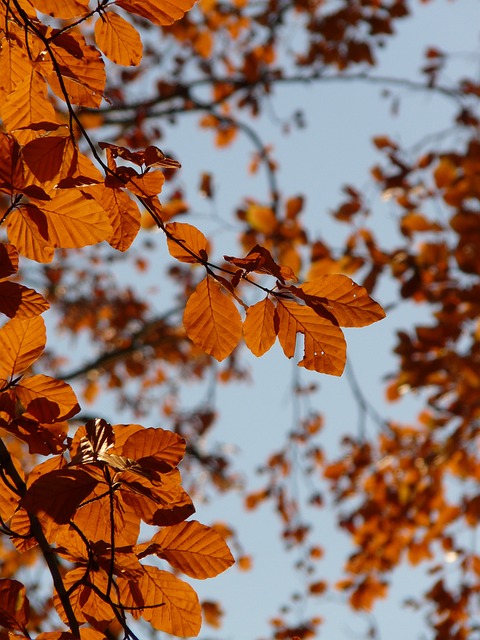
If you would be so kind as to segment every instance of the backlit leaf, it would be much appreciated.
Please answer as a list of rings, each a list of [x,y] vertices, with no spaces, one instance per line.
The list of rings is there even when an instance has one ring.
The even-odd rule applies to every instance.
[[[182,18],[184,14],[192,8],[197,0],[117,0],[116,4],[126,10],[146,18],[155,24],[160,25],[169,25]]]
[[[25,320],[14,318],[5,324],[0,330],[0,351],[2,354],[0,361],[0,377],[6,379],[25,370],[35,362],[43,351],[45,347],[46,337],[45,325],[43,320],[39,315]]]
[[[359,327],[368,325],[385,317],[385,313],[379,304],[370,297],[365,289],[346,276],[340,274],[332,275],[328,274],[299,286],[307,295],[318,297],[327,310],[334,315],[340,326],[351,327]]]
[[[132,25],[119,15],[110,11],[102,12],[95,24],[95,38],[98,46],[109,59],[118,64],[126,66],[135,66],[139,65],[142,58],[142,42],[139,33]]]
[[[157,429],[150,428],[138,430],[130,436],[122,446],[122,455],[137,460],[142,466],[148,466],[150,460],[150,464],[154,466],[163,463],[172,468],[176,467],[182,459],[185,453],[186,444],[184,439],[172,432],[158,428]],[[119,424],[113,427],[116,433]]]
[[[32,172],[37,180],[41,182],[46,182],[51,180],[60,174],[66,145],[71,141],[69,137],[53,136],[48,137],[37,138],[25,145],[22,150],[22,156],[27,166]]]
[[[195,263],[207,261],[208,257],[209,244],[207,238],[197,228],[190,224],[174,222],[165,225],[167,232],[167,244],[170,254],[179,261],[187,263]]]
[[[41,314],[50,307],[49,303],[38,293],[32,289],[26,287],[15,282],[0,282],[0,312],[11,318],[15,317],[22,319]]]
[[[76,31],[71,30],[56,36],[52,44],[52,49],[61,67],[63,84],[67,92],[69,100],[72,104],[88,107],[98,108],[102,101],[106,78],[104,62],[99,51],[94,47],[86,44],[84,37]],[[63,89],[54,70],[48,76],[49,84],[56,95],[63,100],[65,100]]]
[[[109,244],[114,248],[121,251],[126,251],[138,234],[140,227],[141,215],[137,205],[124,190],[104,188],[101,194],[101,203],[107,214],[113,230],[112,236],[109,240]]]
[[[28,622],[29,614],[29,604],[24,585],[16,580],[6,579],[0,579],[0,625],[8,629],[14,629],[23,630]]]
[[[18,252],[14,246],[10,244],[6,243],[0,243],[0,280],[14,274],[18,271],[19,256]]]
[[[242,326],[240,314],[231,299],[222,292],[219,285],[211,276],[207,276],[197,287],[187,302],[184,314],[184,325],[188,336],[199,348],[220,361],[229,356],[238,344],[241,336]]]
[[[79,17],[88,12],[89,0],[31,0],[36,9],[42,13],[58,18],[62,18],[66,19]]]
[[[243,324],[243,335],[246,344],[255,356],[260,357],[269,350],[276,340],[275,315],[275,306],[268,297],[247,308],[246,318]]]
[[[34,70],[18,84],[13,92],[9,94],[5,101],[0,104],[0,113],[7,131],[11,131],[23,127],[27,127],[35,123],[46,122],[56,122],[56,117],[54,109],[47,97],[47,86],[44,79]]]
[[[42,423],[49,423],[58,422],[70,418],[80,411],[77,399],[71,387],[66,382],[43,375],[35,375],[22,380],[16,387],[17,397],[25,408],[24,416],[32,417]]]
[[[154,628],[169,634],[181,637],[195,636],[199,633],[201,624],[201,609],[197,595],[191,586],[167,572],[151,566],[144,565],[144,575],[138,580],[137,585],[144,599],[144,604],[150,607],[143,610],[142,617],[151,623]],[[137,603],[132,602],[131,606],[138,606]],[[127,608],[130,603],[126,602]]]
[[[59,524],[67,524],[77,509],[79,504],[91,494],[98,482],[92,475],[80,469],[60,469],[41,476],[29,487],[22,501],[22,506],[28,511],[50,519]]]
[[[55,247],[70,248],[77,248],[107,240],[111,235],[112,229],[106,213],[102,205],[88,193],[80,189],[70,189],[59,191],[55,198],[45,203],[36,202],[37,206],[46,217],[48,228],[48,239],[50,244]]]
[[[339,376],[342,374],[346,360],[346,345],[342,331],[330,322],[317,314],[311,308],[292,301],[278,300],[277,307],[279,322],[278,337],[286,356],[290,358],[295,354],[297,332],[304,336],[304,357],[298,364],[308,369],[323,373]]]
[[[196,521],[188,521],[169,527],[165,527],[152,537],[152,543],[158,545],[157,555],[166,560],[174,567],[189,576],[198,579],[213,577],[224,571],[233,564],[234,560],[224,540],[215,530]]]
[[[48,224],[46,215],[35,205],[28,204],[19,207],[8,216],[7,221],[7,228],[9,240],[18,250],[21,254],[33,260],[43,263],[47,263],[53,261],[54,251],[54,247],[48,236]]]

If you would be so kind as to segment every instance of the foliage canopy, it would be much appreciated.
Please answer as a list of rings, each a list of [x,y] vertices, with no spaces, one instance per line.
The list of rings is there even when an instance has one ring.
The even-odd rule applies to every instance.
[[[336,588],[354,611],[369,611],[387,592],[391,572],[402,562],[426,565],[435,581],[422,595],[432,636],[437,640],[472,638],[478,632],[474,612],[480,572],[480,554],[461,537],[461,527],[475,530],[479,520],[478,459],[480,175],[478,80],[462,76],[447,85],[448,53],[430,45],[426,50],[422,81],[399,80],[400,86],[441,93],[455,104],[454,126],[462,141],[449,149],[445,135],[421,141],[413,152],[383,133],[372,140],[383,160],[370,171],[379,193],[395,202],[400,244],[393,249],[370,228],[367,195],[346,184],[343,201],[331,215],[346,229],[340,248],[313,234],[305,221],[306,195],[283,193],[274,152],[249,121],[264,115],[276,87],[339,80],[389,83],[373,73],[379,52],[411,9],[406,1],[266,2],[194,0],[2,0],[0,4],[0,180],[2,237],[0,245],[0,312],[6,317],[0,329],[0,636],[43,640],[136,638],[137,624],[183,638],[198,635],[203,620],[217,628],[223,613],[219,602],[200,601],[193,587],[178,574],[199,580],[217,576],[233,564],[232,545],[241,569],[251,564],[232,527],[220,522],[209,527],[191,518],[206,492],[238,490],[239,481],[228,455],[207,441],[216,419],[213,393],[195,409],[182,409],[182,385],[197,380],[229,385],[247,377],[241,359],[243,346],[261,358],[278,342],[284,355],[311,373],[341,376],[345,369],[347,344],[343,329],[365,327],[386,317],[375,297],[385,279],[398,283],[398,304],[409,302],[425,307],[430,321],[397,333],[398,370],[390,377],[386,392],[391,403],[410,390],[421,391],[425,402],[412,425],[376,415],[353,376],[352,385],[362,414],[379,427],[371,438],[362,430],[345,438],[338,458],[330,460],[321,445],[322,415],[310,406],[264,466],[265,486],[244,495],[247,510],[270,501],[280,519],[285,545],[303,550],[298,569],[305,575],[305,599],[316,599]],[[238,238],[216,258],[217,236],[198,225],[181,181],[181,162],[157,146],[169,127],[186,114],[198,114],[198,126],[212,132],[216,146],[227,149],[243,134],[254,147],[249,171],[266,176],[265,198],[245,197],[234,214]],[[355,545],[335,586],[319,577],[318,560],[324,555],[303,512],[295,483],[299,471],[310,480],[308,504],[322,507],[321,481],[340,508],[337,522]],[[114,399],[112,413],[125,411],[141,420],[160,405],[167,428],[112,423],[85,410],[104,394]],[[160,314],[148,289],[150,264],[159,248],[152,231],[160,231],[170,257],[165,275],[152,277],[174,291],[171,309],[166,295]],[[287,607],[271,621],[273,639],[314,638],[322,621],[317,614],[290,621]],[[54,589],[41,596],[41,580],[22,577],[26,569],[44,564],[50,573]],[[461,577],[452,582],[439,554],[452,553],[461,565]],[[87,356],[74,349],[74,365],[62,343],[66,336],[85,339]],[[204,171],[199,189],[209,203],[215,203],[214,178]],[[291,394],[308,402],[316,385],[298,382]],[[297,110],[287,128],[304,127],[304,113]],[[285,45],[292,23],[300,34]],[[83,411],[71,382],[78,385]],[[60,334],[59,345],[46,339]]]

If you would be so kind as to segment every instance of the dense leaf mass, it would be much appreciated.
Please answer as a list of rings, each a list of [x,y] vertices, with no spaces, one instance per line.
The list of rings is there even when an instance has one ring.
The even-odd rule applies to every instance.
[[[304,577],[304,593],[291,596],[306,607],[283,606],[271,623],[271,640],[316,638],[322,621],[310,603],[336,591],[351,611],[370,612],[388,593],[392,573],[403,562],[428,568],[428,585],[409,606],[426,609],[433,640],[468,640],[475,637],[480,556],[464,529],[475,534],[480,517],[478,439],[480,338],[480,154],[477,74],[451,78],[448,53],[432,45],[425,50],[420,82],[373,75],[382,50],[415,3],[368,0],[310,1],[184,0],[0,0],[0,284],[0,526],[0,637],[32,640],[136,640],[137,626],[184,638],[199,634],[202,621],[219,628],[223,612],[220,602],[200,599],[187,579],[202,580],[217,576],[235,563],[227,539],[242,571],[253,563],[228,522],[207,526],[193,519],[194,500],[245,487],[225,448],[207,441],[217,415],[212,388],[248,378],[242,357],[261,357],[274,348],[297,365],[292,392],[296,408],[294,427],[261,468],[263,486],[243,493],[247,511],[270,501],[280,522],[285,548],[300,550],[296,567]],[[372,197],[349,184],[332,216],[343,230],[333,245],[310,229],[306,223],[307,194],[283,192],[277,158],[252,123],[271,110],[277,87],[353,80],[389,85],[432,92],[452,101],[456,141],[444,133],[423,139],[411,149],[381,133],[372,139],[380,161],[370,170],[376,191],[393,205],[398,230],[396,246],[373,230],[369,218]],[[390,307],[422,305],[428,319],[397,333],[397,369],[388,378],[386,396],[391,403],[414,390],[424,403],[412,425],[381,417],[371,406],[352,370],[346,371],[361,414],[359,434],[345,436],[334,460],[329,458],[318,441],[324,419],[311,403],[316,386],[304,371],[341,377],[348,359],[344,329],[367,327],[386,317],[377,297],[384,282],[399,293]],[[220,149],[228,149],[242,134],[254,146],[248,171],[266,176],[265,196],[246,195],[236,208],[233,226],[216,209],[216,177],[202,169],[199,191],[226,232],[237,231],[233,247],[195,217],[174,151],[165,154],[157,145],[183,115],[193,116]],[[335,585],[319,574],[318,562],[324,554],[306,513],[323,505],[325,489],[336,507],[337,522],[353,546]],[[105,395],[109,411],[136,416],[116,425],[84,409]],[[193,381],[208,385],[207,398],[194,408],[183,403]],[[284,133],[307,126],[301,108],[283,122]],[[158,249],[169,265],[161,274],[152,249]],[[160,414],[169,428],[143,427],[136,418],[157,424]],[[29,576],[40,566],[47,567],[51,581]],[[445,558],[460,563],[459,577],[448,573]],[[368,419],[379,427],[371,437],[364,427]],[[72,351],[64,345],[71,338],[80,339]],[[375,639],[378,629],[372,623],[367,634]],[[152,230],[165,240],[161,251]],[[190,155],[202,157],[200,144]]]

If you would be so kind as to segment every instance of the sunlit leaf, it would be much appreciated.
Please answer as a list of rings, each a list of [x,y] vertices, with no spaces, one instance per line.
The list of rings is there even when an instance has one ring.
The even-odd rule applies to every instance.
[[[200,262],[205,262],[208,258],[209,244],[207,238],[195,227],[187,223],[181,223],[174,222],[165,225],[167,232],[167,244],[170,254],[179,261],[192,264]]]
[[[275,314],[275,306],[268,297],[247,308],[246,318],[243,324],[243,335],[246,344],[253,354],[259,357],[268,351],[274,343],[276,339]]]
[[[187,521],[174,526],[164,528],[152,538],[151,542],[158,546],[157,555],[166,560],[174,567],[189,576],[198,579],[213,577],[224,571],[233,564],[234,560],[223,538],[213,529],[194,521]]]
[[[0,104],[0,113],[7,131],[11,131],[23,127],[27,127],[33,124],[43,122],[56,122],[56,117],[54,109],[47,97],[47,86],[44,79],[37,72],[33,71],[19,83],[11,94],[10,93],[4,102]]]
[[[62,18],[66,19],[79,17],[88,12],[89,0],[31,0],[33,5],[42,13],[58,18]]]
[[[38,478],[28,489],[22,501],[22,506],[29,511],[49,518],[59,524],[67,524],[76,511],[79,504],[91,494],[98,482],[92,475],[80,469],[61,469],[56,471],[52,471]]]
[[[5,379],[22,372],[30,366],[36,361],[45,348],[46,338],[45,324],[43,320],[39,315],[25,320],[14,318],[0,329],[0,348],[2,355],[0,362],[0,375]]]
[[[277,304],[277,310],[279,321],[278,337],[286,356],[290,358],[294,356],[295,352],[297,332],[304,336],[304,357],[298,364],[308,369],[337,376],[341,375],[345,366],[346,358],[346,346],[342,331],[337,327],[317,314],[310,308],[292,301],[279,300]]]
[[[358,285],[346,276],[339,274],[334,275],[325,275],[300,286],[305,294],[319,298],[319,303],[327,309],[336,319],[340,326],[351,327],[359,327],[368,325],[385,317],[385,313],[379,304],[372,299],[364,288]],[[315,306],[315,301],[306,300],[307,304]]]
[[[142,42],[139,33],[132,25],[119,15],[111,11],[102,12],[95,24],[95,38],[98,46],[109,59],[118,64],[128,66],[135,66],[139,65],[142,58]]]
[[[136,431],[134,434],[130,435],[121,448],[122,455],[137,460],[141,466],[147,468],[149,464],[155,467],[162,463],[172,468],[176,467],[182,459],[185,453],[186,444],[184,439],[172,432],[158,428],[156,429],[150,428]],[[114,429],[116,433],[119,425],[115,425]]]
[[[192,8],[196,0],[117,0],[116,4],[126,10],[146,18],[155,24],[160,25],[169,25],[182,18],[184,14]]]
[[[217,283],[211,276],[207,276],[198,286],[187,302],[184,315],[184,324],[188,337],[201,349],[218,360],[221,361],[231,354],[241,338],[242,326],[240,314],[232,300],[223,293]]]
[[[40,374],[24,379],[17,385],[16,390],[17,396],[25,408],[25,416],[32,417],[42,423],[48,423],[59,422],[70,418],[80,411],[76,396],[71,387],[66,382],[59,380]]]
[[[114,248],[121,251],[126,251],[130,246],[137,235],[140,228],[141,215],[137,205],[128,195],[125,191],[117,189],[103,188],[101,195],[101,203],[108,216],[113,232],[111,238],[108,240],[110,245]]]
[[[29,604],[24,585],[16,580],[6,579],[0,579],[0,625],[8,629],[19,630],[25,629],[29,616]]]
[[[26,287],[15,282],[0,282],[0,312],[11,318],[15,317],[22,319],[41,314],[50,307],[49,303],[38,293],[32,289]]]
[[[199,633],[201,624],[201,608],[196,594],[192,587],[169,573],[144,564],[144,575],[136,581],[135,587],[140,592],[137,597],[133,598],[127,584],[120,580],[122,601],[127,611],[132,607],[138,608],[140,599],[146,607],[142,613],[142,617],[151,623],[154,628],[169,634],[181,637],[195,636]]]

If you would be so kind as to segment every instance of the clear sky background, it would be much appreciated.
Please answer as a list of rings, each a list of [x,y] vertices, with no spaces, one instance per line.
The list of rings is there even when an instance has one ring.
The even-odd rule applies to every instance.
[[[271,142],[280,165],[278,180],[284,196],[307,194],[305,218],[312,237],[321,236],[328,244],[337,242],[344,231],[327,214],[341,201],[341,186],[346,183],[368,188],[377,236],[395,243],[395,210],[391,203],[382,201],[369,179],[368,168],[380,159],[370,139],[383,133],[408,145],[449,125],[454,105],[436,94],[391,87],[391,91],[401,99],[395,116],[390,109],[391,101],[381,97],[382,87],[368,82],[339,82],[275,89],[270,108],[254,125],[264,141]],[[296,369],[277,345],[259,361],[245,349],[242,360],[251,370],[252,382],[219,388],[217,396],[218,422],[210,438],[233,444],[237,469],[241,470],[251,491],[264,481],[254,473],[260,463],[284,441],[295,414],[291,395],[292,377],[299,374],[302,381],[312,380],[319,385],[312,404],[325,415],[325,427],[320,437],[321,445],[333,455],[343,434],[358,434],[359,410],[345,375],[338,379]],[[202,522],[226,521],[236,526],[246,553],[253,555],[254,569],[245,573],[234,568],[214,580],[192,583],[202,599],[220,600],[225,611],[224,627],[217,631],[204,626],[201,639],[250,640],[269,636],[268,617],[275,615],[280,604],[287,602],[294,588],[302,586],[299,574],[292,570],[296,553],[285,554],[278,537],[279,524],[268,503],[255,512],[245,513],[241,496],[229,495],[214,498],[208,505],[197,504],[197,517]],[[219,257],[234,247],[235,232],[219,224],[218,217],[231,224],[240,198],[246,194],[262,199],[268,193],[264,174],[251,177],[246,171],[252,148],[243,137],[225,150],[214,149],[211,132],[198,129],[196,116],[180,117],[179,124],[165,129],[164,150],[171,149],[182,163],[181,180],[187,187],[194,217],[184,219],[207,233],[214,233],[214,256]],[[429,3],[412,3],[412,16],[397,23],[398,34],[389,40],[372,75],[417,79],[424,49],[431,44],[456,54],[450,73],[453,78],[479,62],[471,57],[471,51],[479,52],[480,5],[478,0],[437,1]],[[381,322],[362,329],[346,331],[349,362],[369,401],[385,416],[414,420],[416,400],[407,396],[401,404],[385,405],[382,375],[395,367],[391,352],[396,328],[409,326],[422,311],[405,304]],[[396,570],[389,598],[374,609],[374,616],[383,640],[401,640],[426,637],[421,617],[400,607],[400,602],[425,582],[420,571],[407,567]],[[310,611],[326,619],[319,636],[331,640],[364,639],[369,617],[352,615],[340,594],[319,599]],[[340,578],[342,562],[351,550],[347,537],[336,529],[330,508],[315,512],[316,538],[327,554],[319,565],[319,577],[334,581]],[[214,173],[217,196],[214,204],[192,196],[202,170]],[[278,123],[300,107],[306,112],[307,128],[285,135]],[[397,297],[397,287],[384,281],[375,298],[385,307]],[[202,388],[185,388],[185,401],[194,407],[202,395]],[[164,248],[158,251],[152,273],[158,272],[168,259]],[[97,402],[94,409],[109,415],[108,401]],[[116,422],[133,421],[131,414],[115,415]],[[162,426],[158,414],[151,416],[151,425]]]

